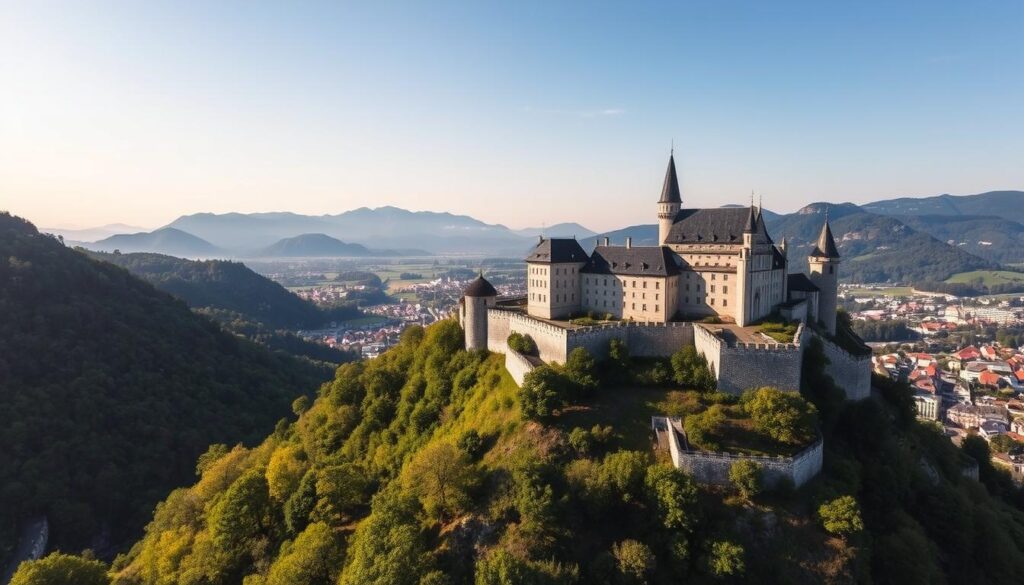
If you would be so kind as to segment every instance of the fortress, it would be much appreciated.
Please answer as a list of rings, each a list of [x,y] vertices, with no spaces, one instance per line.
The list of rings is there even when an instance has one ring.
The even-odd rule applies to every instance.
[[[506,366],[519,384],[536,360],[563,363],[571,350],[582,346],[599,358],[605,356],[611,339],[623,340],[635,356],[662,357],[671,355],[685,345],[693,345],[707,360],[722,391],[736,393],[766,384],[789,390],[799,389],[803,351],[812,336],[820,339],[830,362],[828,371],[851,399],[866,398],[870,391],[870,356],[853,355],[829,339],[836,335],[837,294],[840,258],[827,218],[809,258],[809,274],[789,272],[786,240],[777,245],[768,233],[759,206],[683,209],[674,158],[671,154],[658,204],[659,246],[633,246],[628,237],[622,245],[612,245],[606,238],[588,254],[575,238],[542,238],[527,256],[527,297],[499,300],[495,288],[481,275],[466,288],[459,309],[459,319],[464,328],[467,349],[483,349],[506,354]],[[801,323],[791,341],[780,343],[757,330],[757,322],[773,315]],[[511,332],[530,336],[538,348],[534,360],[510,350],[506,341]],[[591,315],[583,324],[573,318]]]

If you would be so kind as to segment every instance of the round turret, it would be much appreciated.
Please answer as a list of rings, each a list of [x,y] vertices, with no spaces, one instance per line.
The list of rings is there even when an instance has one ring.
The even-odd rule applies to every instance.
[[[466,287],[463,294],[463,324],[465,335],[465,345],[467,350],[480,349],[487,349],[487,309],[495,304],[497,293],[496,289],[481,274]]]

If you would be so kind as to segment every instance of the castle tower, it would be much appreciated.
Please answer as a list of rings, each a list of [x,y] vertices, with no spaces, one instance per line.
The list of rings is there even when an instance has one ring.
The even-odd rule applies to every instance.
[[[838,282],[840,257],[831,231],[826,212],[825,222],[815,245],[808,259],[809,265],[809,279],[820,289],[817,319],[823,324],[830,334],[835,334],[838,290]]]
[[[755,208],[751,205],[745,225],[743,236],[743,243],[737,263],[737,281],[735,322],[741,326],[745,326],[752,322],[754,313],[752,290],[753,286],[751,273],[754,269],[754,238],[757,231],[757,219],[755,213]]]
[[[464,291],[462,311],[462,320],[465,336],[465,346],[467,350],[479,349],[484,350],[488,348],[488,334],[487,309],[495,305],[497,294],[496,290],[481,274],[470,283]]]
[[[659,234],[659,245],[665,245],[670,230],[674,220],[681,207],[681,197],[674,160],[674,153],[671,153],[661,195],[658,204]]]

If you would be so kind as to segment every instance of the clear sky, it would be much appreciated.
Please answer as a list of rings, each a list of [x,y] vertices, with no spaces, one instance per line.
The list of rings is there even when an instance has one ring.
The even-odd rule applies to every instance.
[[[755,189],[770,209],[789,212],[816,200],[864,202],[897,196],[1024,189],[1024,1],[809,2],[711,0],[695,2],[278,2],[228,1],[20,2],[0,0],[0,206],[46,227],[90,226],[118,221],[153,228],[190,212],[279,211],[319,214],[380,205],[456,212],[515,227],[575,221],[599,230],[652,221],[670,144],[674,139],[685,205],[704,206],[746,201]]]

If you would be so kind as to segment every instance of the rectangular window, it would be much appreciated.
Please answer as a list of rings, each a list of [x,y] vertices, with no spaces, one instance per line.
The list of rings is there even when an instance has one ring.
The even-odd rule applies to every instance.
[[[715,299],[713,298],[710,299],[710,304],[713,305],[715,304]]]
[[[659,305],[655,305],[655,309],[654,307],[655,312],[658,312],[659,310]]]
[[[710,290],[713,294],[715,291],[715,285],[711,285]]]
[[[660,282],[655,282],[655,287],[656,289],[660,289]]]
[[[724,308],[725,307],[728,305],[727,299],[723,299],[723,300],[722,304]]]
[[[643,288],[647,289],[647,283],[648,285],[647,281],[643,281]]]
[[[728,292],[728,286],[723,286],[723,294],[727,294]]]
[[[726,274],[727,275],[723,275],[723,280],[727,281],[728,279],[728,275]]]
[[[647,306],[648,305],[644,304],[642,306],[642,311],[646,312],[647,310]]]
[[[635,310],[636,303],[632,303],[631,306],[632,309]]]

